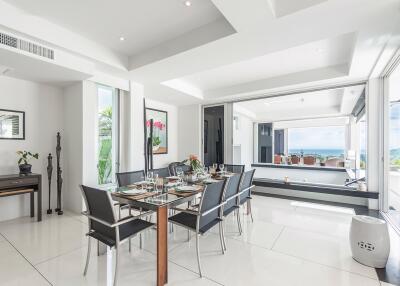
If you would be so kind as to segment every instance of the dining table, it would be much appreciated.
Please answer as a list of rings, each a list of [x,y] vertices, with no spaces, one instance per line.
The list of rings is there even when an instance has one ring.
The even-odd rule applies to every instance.
[[[112,198],[119,203],[129,205],[136,209],[140,209],[152,211],[156,212],[157,226],[157,282],[157,286],[168,284],[168,210],[183,204],[192,202],[195,199],[201,197],[201,194],[207,184],[223,179],[223,175],[213,179],[208,178],[203,180],[199,179],[192,182],[184,182],[185,187],[177,183],[171,183],[169,178],[163,178],[163,182],[162,186],[157,186],[155,182],[151,183],[147,182],[121,187],[113,187],[108,189],[111,193]],[[191,185],[191,189],[186,187]]]

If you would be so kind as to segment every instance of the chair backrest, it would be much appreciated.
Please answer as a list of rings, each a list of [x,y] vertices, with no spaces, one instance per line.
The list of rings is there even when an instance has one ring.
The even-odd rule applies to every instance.
[[[248,171],[243,174],[243,178],[241,183],[240,186],[240,191],[247,189],[245,192],[240,195],[239,202],[251,196],[251,191],[249,188],[252,186],[255,169],[252,170]]]
[[[208,211],[216,207],[222,203],[223,199],[223,193],[225,188],[226,180],[221,181],[207,185],[204,190],[202,196],[199,207],[200,213],[203,214]],[[218,208],[204,216],[200,216],[199,227],[201,228],[211,222],[220,217],[220,212],[221,208]]]
[[[325,166],[334,167],[338,167],[338,165],[341,160],[342,159],[338,158],[334,157],[336,158],[330,158],[326,160],[325,165]]]
[[[224,164],[224,169],[229,172],[236,173],[243,173],[245,169],[245,165],[236,165],[228,164]]]
[[[184,173],[190,172],[191,171],[191,167],[188,165],[184,164],[181,162],[174,162],[168,165],[170,166],[168,167],[171,175],[174,176],[176,176],[177,175],[176,170],[177,168],[181,168]]]
[[[294,164],[299,164],[300,160],[300,158],[296,155],[291,155],[291,163]]]
[[[84,199],[86,204],[87,212],[92,216],[99,219],[112,224],[116,222],[116,219],[113,207],[111,196],[109,192],[81,185],[82,195]],[[115,230],[109,227],[94,220],[90,219],[90,228],[95,231],[105,236],[113,238],[115,237]]]
[[[158,174],[158,177],[163,178],[165,178],[170,176],[170,172],[168,167],[164,167],[166,168],[152,169],[148,171],[152,171],[154,174]]]
[[[304,156],[303,161],[305,165],[315,165],[316,161],[316,158],[313,156]]]
[[[235,174],[228,179],[224,196],[224,200],[228,202],[222,207],[226,210],[229,209],[237,204],[237,200],[235,199],[227,200],[230,198],[237,194],[238,194],[241,181],[242,177],[242,174]]]
[[[127,186],[138,182],[143,180],[145,178],[145,174],[144,170],[139,170],[141,171],[135,171],[119,173],[116,173],[118,185],[121,187],[123,186]]]

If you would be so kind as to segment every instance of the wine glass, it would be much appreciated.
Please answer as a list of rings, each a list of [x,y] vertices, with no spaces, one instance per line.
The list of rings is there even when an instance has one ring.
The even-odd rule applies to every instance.
[[[179,178],[179,183],[182,183],[183,181],[183,175],[184,173],[182,168],[177,168],[176,171],[176,173]]]
[[[220,164],[219,167],[221,174],[225,173],[224,172],[224,164]]]

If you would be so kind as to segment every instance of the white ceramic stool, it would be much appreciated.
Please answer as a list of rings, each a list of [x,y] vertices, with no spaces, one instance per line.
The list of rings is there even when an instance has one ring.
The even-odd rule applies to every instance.
[[[350,232],[350,244],[353,258],[360,263],[371,267],[380,268],[385,268],[390,251],[390,240],[386,221],[374,217],[359,215],[357,215],[352,217],[352,222]]]

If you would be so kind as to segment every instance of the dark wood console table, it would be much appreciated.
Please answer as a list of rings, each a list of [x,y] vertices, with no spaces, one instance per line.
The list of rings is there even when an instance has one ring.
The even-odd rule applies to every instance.
[[[0,175],[0,198],[8,196],[20,195],[30,193],[30,214],[33,218],[35,214],[35,191],[37,194],[37,220],[40,221],[42,220],[42,197],[41,178],[41,174],[33,174],[23,175],[16,174],[12,175]]]

